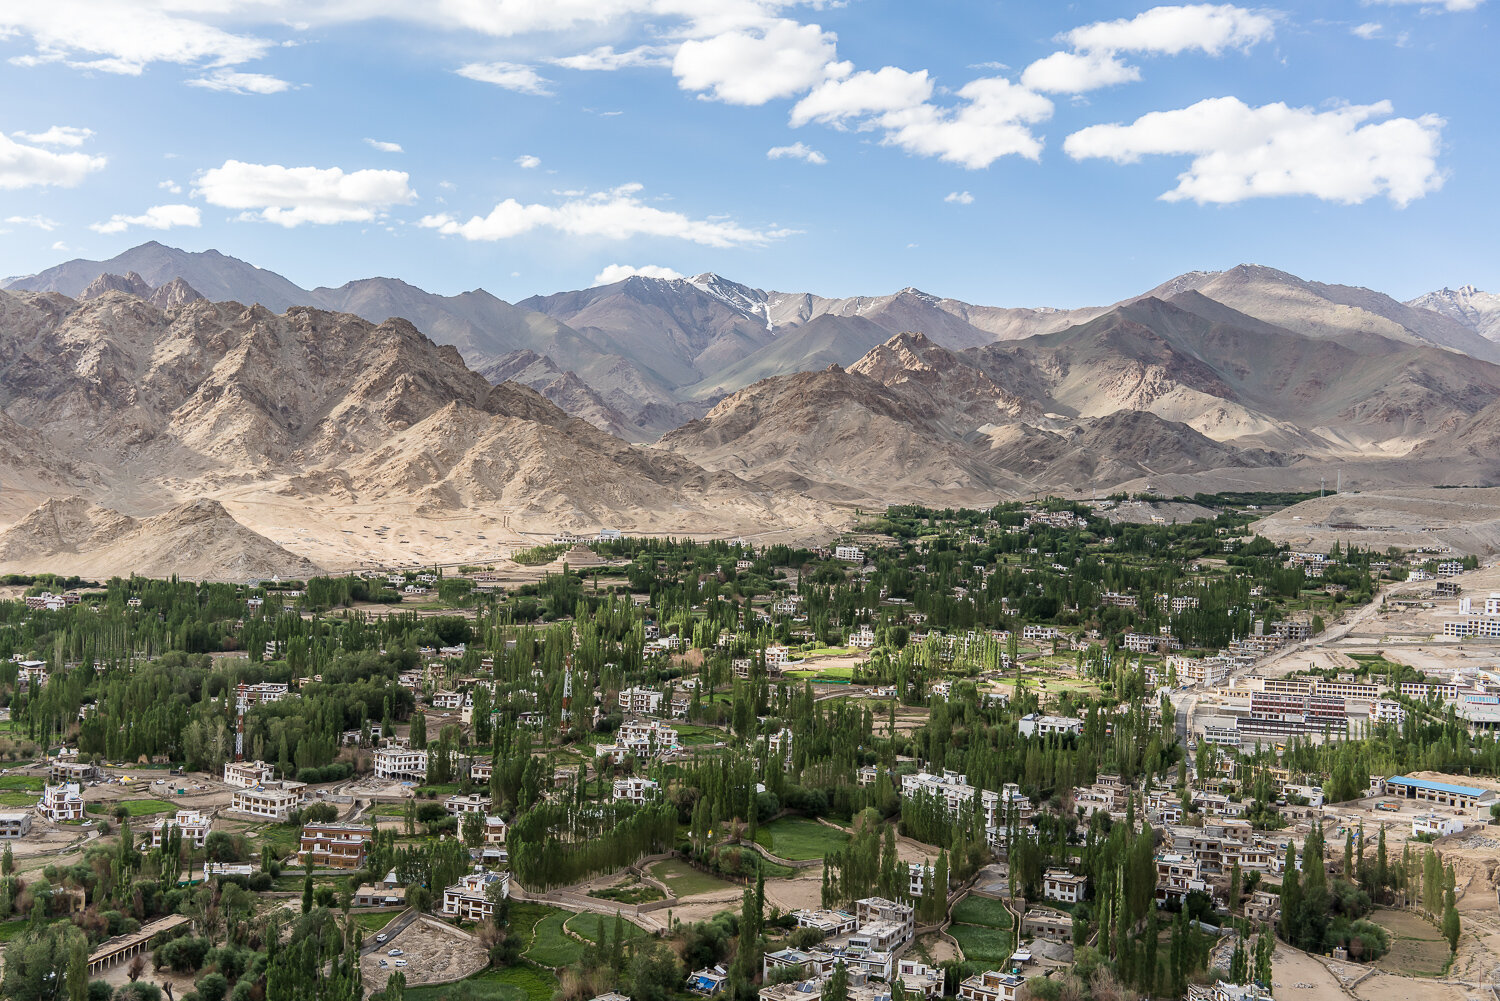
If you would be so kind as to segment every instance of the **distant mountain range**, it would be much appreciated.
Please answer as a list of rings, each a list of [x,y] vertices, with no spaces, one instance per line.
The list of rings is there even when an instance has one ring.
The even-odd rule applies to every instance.
[[[334,288],[303,289],[281,276],[212,250],[194,254],[151,242],[102,262],[76,260],[3,284],[9,290],[55,291],[76,299],[103,275],[136,275],[152,290],[180,279],[207,299],[262,305],[276,313],[298,305],[351,313],[376,323],[402,316],[438,343],[456,346],[467,365],[493,379],[518,379],[603,430],[643,443],[706,413],[720,398],[768,377],[848,365],[895,334],[920,331],[940,346],[958,350],[1064,330],[1127,304],[1064,310],[979,306],[909,288],[884,296],[844,298],[758,290],[709,273],[685,279],[629,278],[613,284],[508,303],[480,289],[453,296],[436,295],[394,278],[366,278]],[[1223,272],[1195,272],[1179,276],[1139,296],[1166,299],[1191,290],[1250,317],[1306,337],[1329,338],[1369,333],[1405,343],[1434,345],[1500,363],[1500,297],[1465,289],[1432,293],[1406,304],[1371,290],[1310,282],[1270,268],[1245,265]]]
[[[1465,286],[1402,303],[1369,289],[1324,285],[1258,266],[1186,274],[1113,306],[1068,310],[986,308],[907,289],[886,296],[844,299],[758,290],[709,274],[674,280],[633,277],[611,285],[508,303],[479,290],[445,298],[385,277],[309,290],[218,252],[187,253],[150,243],[105,262],[74,261],[9,283],[0,294],[0,528],[0,568],[53,551],[90,570],[199,535],[220,540],[203,553],[252,552],[244,567],[323,565],[356,548],[347,526],[329,543],[282,550],[287,510],[332,520],[354,518],[392,552],[399,544],[379,522],[394,510],[433,526],[484,513],[533,525],[707,531],[835,524],[854,505],[980,503],[1036,491],[1091,491],[1170,480],[1176,489],[1278,489],[1315,487],[1334,466],[1366,484],[1500,483],[1500,298]]]

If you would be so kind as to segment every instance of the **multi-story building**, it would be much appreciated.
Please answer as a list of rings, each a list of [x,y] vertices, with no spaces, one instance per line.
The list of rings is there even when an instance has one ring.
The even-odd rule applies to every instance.
[[[1417,816],[1412,819],[1412,837],[1420,837],[1425,835],[1439,838],[1462,832],[1465,825],[1460,817],[1430,813]]]
[[[386,746],[376,749],[374,756],[374,773],[376,778],[392,781],[412,781],[419,782],[425,780],[427,772],[427,751],[414,749],[406,745],[404,741],[398,742],[393,739]]]
[[[280,701],[289,695],[289,685],[285,683],[264,682],[253,685],[242,683],[237,686],[236,693],[236,705],[248,708],[265,703]]]
[[[1332,739],[1343,739],[1347,734],[1347,714],[1344,698],[1312,694],[1300,696],[1267,692],[1252,693],[1250,713],[1239,721],[1239,730],[1242,736],[1280,738],[1293,735],[1326,734]]]
[[[1087,881],[1087,877],[1062,869],[1050,869],[1043,874],[1043,896],[1047,899],[1069,904],[1076,903],[1083,899]]]
[[[1026,982],[1026,978],[1022,976],[998,971],[987,971],[974,974],[960,982],[957,996],[965,1001],[1016,1001]]]
[[[1404,724],[1407,713],[1401,703],[1394,700],[1378,699],[1370,703],[1369,716],[1371,723],[1392,723],[1399,726]]]
[[[869,897],[857,901],[855,914],[858,924],[856,936],[862,940],[860,945],[872,951],[890,952],[899,948],[913,937],[915,927],[914,910],[910,905],[879,897]],[[851,937],[851,948],[856,945]]]
[[[662,692],[640,687],[633,687],[622,690],[619,694],[618,703],[621,710],[628,714],[651,715],[659,712],[663,697]]]
[[[29,834],[32,824],[32,814],[24,812],[12,812],[10,813],[0,813],[0,839],[10,839],[23,837]]]
[[[310,859],[314,867],[350,869],[363,867],[369,845],[373,838],[373,828],[364,825],[335,823],[305,824],[300,841],[299,864],[306,865]]]
[[[1158,853],[1156,857],[1157,876],[1155,899],[1160,903],[1174,903],[1181,906],[1190,892],[1208,892],[1208,883],[1203,879],[1199,862],[1193,857],[1174,851]]]
[[[211,818],[194,809],[183,809],[179,808],[172,819],[161,818],[154,823],[151,834],[151,848],[160,848],[169,828],[175,828],[180,831],[184,842],[191,842],[192,848],[203,849],[211,826]]]
[[[825,909],[812,910],[803,909],[792,912],[792,917],[796,920],[798,928],[816,928],[829,938],[854,931],[859,926],[859,919],[853,914],[839,910]]]
[[[491,898],[492,886],[498,884],[500,888],[498,892],[501,897],[508,897],[509,873],[496,873],[477,867],[473,871],[461,877],[459,881],[445,888],[443,893],[442,912],[445,916],[457,917],[461,920],[474,921],[488,920],[494,914],[494,904]]]
[[[864,561],[865,557],[864,551],[861,547],[853,545],[840,545],[835,547],[834,558],[841,561],[859,563]]]
[[[471,793],[466,796],[455,794],[448,797],[444,803],[445,810],[449,815],[461,818],[466,814],[471,813],[488,814],[491,806],[491,797],[480,793]]]
[[[37,805],[37,812],[52,822],[79,821],[84,819],[85,807],[80,786],[76,783],[63,783],[58,785],[46,784],[41,798]]]
[[[623,801],[639,804],[644,804],[655,797],[660,786],[657,781],[639,777],[629,777],[615,780],[613,784],[613,798],[618,801]]]
[[[1083,726],[1082,720],[1075,718],[1032,713],[1022,717],[1018,723],[1018,731],[1023,736],[1044,736],[1054,734],[1081,734]]]
[[[242,788],[250,788],[270,783],[274,775],[274,766],[258,760],[253,762],[225,761],[223,779],[226,784]]]
[[[250,788],[236,789],[233,793],[229,812],[262,819],[286,821],[293,810],[297,809],[303,801],[303,783],[285,781],[278,783],[267,783]]]

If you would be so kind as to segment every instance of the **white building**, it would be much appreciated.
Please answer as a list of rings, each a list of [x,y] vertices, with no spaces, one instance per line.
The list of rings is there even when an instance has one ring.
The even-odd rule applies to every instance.
[[[491,805],[491,798],[487,795],[483,795],[479,793],[472,793],[466,796],[456,794],[447,798],[444,804],[445,810],[449,815],[461,818],[467,813],[476,813],[488,815]]]
[[[223,779],[226,784],[242,788],[251,788],[271,782],[274,775],[273,766],[259,760],[250,762],[227,761],[224,766]]]
[[[958,997],[967,1001],[1016,1001],[1026,981],[1026,977],[997,971],[986,971],[969,976],[959,984]]]
[[[267,784],[246,789],[237,789],[233,794],[229,812],[257,818],[285,821],[302,802],[303,798],[302,790],[304,783],[283,782]]]
[[[80,821],[84,819],[85,808],[80,786],[76,783],[64,783],[58,785],[44,784],[43,796],[37,805],[37,810],[41,815],[54,822],[73,821]]]
[[[1377,699],[1369,704],[1369,718],[1372,723],[1393,723],[1399,726],[1404,724],[1407,714],[1403,706],[1395,700]]]
[[[151,848],[160,848],[168,827],[180,830],[184,842],[190,841],[194,849],[203,849],[211,824],[211,819],[195,809],[178,809],[173,819],[160,818],[153,825],[151,836]]]
[[[427,751],[398,745],[379,748],[374,753],[374,773],[376,778],[393,781],[425,781],[427,770]]]
[[[659,788],[658,781],[637,777],[630,777],[615,780],[613,784],[613,798],[618,801],[625,801],[637,804],[643,804],[654,798]]]
[[[870,649],[875,646],[876,638],[875,634],[868,624],[863,624],[857,629],[851,632],[849,638],[849,646],[859,649]]]
[[[0,813],[0,839],[10,839],[23,837],[30,833],[32,822],[32,814],[24,812],[11,812],[9,813]]]
[[[639,687],[633,687],[620,691],[618,701],[620,709],[627,713],[645,715],[654,714],[659,711],[663,697],[661,692]]]
[[[1412,837],[1427,835],[1439,838],[1462,832],[1465,828],[1462,819],[1457,817],[1429,813],[1417,816],[1412,819]]]
[[[866,557],[861,547],[853,545],[840,545],[835,548],[834,555],[835,559],[842,561],[858,563],[862,563]]]
[[[1054,734],[1081,734],[1083,722],[1076,718],[1037,714],[1033,713],[1022,717],[1018,723],[1019,733],[1024,736],[1044,736]]]
[[[1046,871],[1043,877],[1043,894],[1046,899],[1072,904],[1082,900],[1086,884],[1086,877],[1061,869],[1051,869]]]
[[[458,917],[462,920],[477,921],[489,919],[494,912],[494,905],[490,899],[490,886],[499,883],[501,897],[508,897],[509,881],[510,874],[490,872],[478,867],[473,872],[466,874],[456,883],[444,889],[442,911],[445,916]]]

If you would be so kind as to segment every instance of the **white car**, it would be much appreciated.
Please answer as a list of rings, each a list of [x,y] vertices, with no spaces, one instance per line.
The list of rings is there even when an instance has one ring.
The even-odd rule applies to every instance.
[[[374,940],[378,943],[382,943],[386,941],[388,937],[385,933],[378,933]]]
[[[403,968],[407,966],[408,962],[404,959],[397,959],[395,962],[395,966],[399,968]]]
[[[379,968],[388,968],[389,965],[387,959],[380,959],[379,962]]]
[[[398,957],[404,955],[403,949],[398,948],[393,948],[388,951],[387,955],[393,957]]]

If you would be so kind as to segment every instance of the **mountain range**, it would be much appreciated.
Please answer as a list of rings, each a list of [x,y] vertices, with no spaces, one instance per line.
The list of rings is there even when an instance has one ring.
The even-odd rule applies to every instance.
[[[507,303],[481,290],[444,297],[386,277],[312,290],[218,252],[188,253],[150,242],[104,262],[75,261],[7,283],[0,295],[0,521],[0,567],[50,549],[87,568],[105,536],[182,539],[181,523],[238,524],[256,566],[342,565],[366,552],[420,556],[454,547],[482,553],[500,533],[609,524],[649,531],[807,531],[839,522],[853,506],[894,502],[973,503],[1042,490],[1095,490],[1170,480],[1175,489],[1308,487],[1337,466],[1368,484],[1488,483],[1500,477],[1500,298],[1464,285],[1403,302],[1367,289],[1322,284],[1256,265],[1185,274],[1113,306],[1067,309],[981,307],[907,288],[886,296],[841,299],[759,290],[710,274],[681,279],[630,278],[610,285]]]

